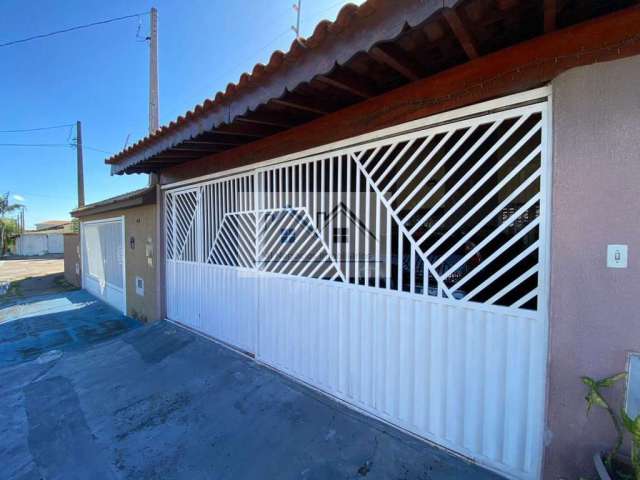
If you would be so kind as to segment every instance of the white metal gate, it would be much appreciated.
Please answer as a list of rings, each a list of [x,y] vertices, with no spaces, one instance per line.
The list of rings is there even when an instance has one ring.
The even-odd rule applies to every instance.
[[[547,332],[546,281],[549,154],[548,103],[538,93],[489,103],[481,116],[481,107],[458,111],[443,122],[414,122],[402,133],[381,131],[327,152],[261,167],[245,173],[168,191],[165,197],[167,261],[167,316],[252,353],[260,360],[387,421],[518,479],[539,477],[542,448]],[[538,100],[525,106],[506,108],[517,100]],[[501,110],[486,114],[491,106]]]
[[[254,273],[256,240],[255,235],[254,174],[247,174],[169,193],[165,196],[167,317],[203,332],[250,353],[255,353],[257,329],[257,279]]]
[[[126,314],[126,301],[124,247],[124,221],[122,217],[93,221],[86,221],[81,223],[82,287],[88,291]]]

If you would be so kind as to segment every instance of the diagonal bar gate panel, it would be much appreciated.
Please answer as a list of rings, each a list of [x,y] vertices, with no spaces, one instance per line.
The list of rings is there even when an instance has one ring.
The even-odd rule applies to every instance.
[[[165,196],[167,267],[167,316],[256,355],[262,361],[393,424],[470,457],[491,468],[516,478],[537,478],[540,471],[547,325],[546,276],[548,197],[548,103],[541,102],[387,136],[374,133],[358,144],[169,192]]]
[[[253,173],[239,176],[184,189],[167,192],[165,196],[165,221],[167,317],[200,331],[247,352],[254,354],[257,330],[257,278],[253,272],[255,267],[256,229],[256,217]]]

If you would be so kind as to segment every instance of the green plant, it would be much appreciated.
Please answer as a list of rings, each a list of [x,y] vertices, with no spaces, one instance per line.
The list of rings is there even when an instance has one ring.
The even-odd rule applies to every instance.
[[[602,390],[610,387],[620,380],[626,377],[626,373],[623,372],[598,380],[585,376],[581,377],[582,382],[586,385],[588,389],[585,399],[587,403],[587,415],[591,410],[593,405],[603,408],[608,414],[611,419],[616,431],[616,440],[614,446],[607,454],[605,458],[605,465],[610,472],[614,472],[614,459],[618,454],[623,443],[625,430],[630,434],[632,447],[631,452],[631,457],[634,480],[640,480],[640,414],[633,420],[622,407],[619,417],[603,394]]]
[[[0,254],[4,254],[9,246],[14,242],[14,236],[20,233],[18,224],[16,220],[11,218],[0,218]]]
[[[9,200],[9,192],[4,195],[0,195],[0,221],[0,245],[0,255],[5,254],[8,234],[14,225],[17,227],[17,223],[13,220],[10,222],[5,218],[7,214],[17,211],[24,208],[22,205],[16,204],[10,205]]]
[[[635,478],[636,480],[640,480],[640,457],[639,459],[640,451],[640,414],[633,420],[622,408],[621,411],[622,423],[631,436],[631,460]]]

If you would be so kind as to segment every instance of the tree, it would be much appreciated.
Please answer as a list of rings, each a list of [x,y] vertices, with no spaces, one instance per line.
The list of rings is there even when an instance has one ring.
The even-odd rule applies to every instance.
[[[4,195],[0,195],[0,221],[0,244],[0,255],[4,255],[6,250],[9,225],[6,218],[7,214],[24,208],[24,206],[19,204],[9,205],[9,192]]]
[[[15,236],[19,234],[19,225],[17,220],[12,218],[0,218],[0,228],[3,232],[3,239],[0,243],[0,251],[3,255],[12,243]]]

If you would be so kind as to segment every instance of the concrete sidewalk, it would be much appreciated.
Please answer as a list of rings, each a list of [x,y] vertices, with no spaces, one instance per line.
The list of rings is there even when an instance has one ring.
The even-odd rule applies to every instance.
[[[46,337],[57,329],[55,320],[71,326],[93,324],[94,336],[85,337],[86,342],[55,343],[56,356],[42,351],[30,361],[6,361],[0,372],[0,478],[31,479],[228,479],[479,479],[500,478],[493,474],[347,408],[228,349],[165,321],[149,326],[128,325],[116,311],[107,306],[101,315],[70,321],[64,315],[81,316],[84,306],[66,312],[23,312],[27,315],[0,326],[0,343],[6,352],[19,343],[12,336],[20,322],[28,323],[33,339]],[[109,322],[123,322],[115,338]],[[82,304],[82,291],[72,305]]]

